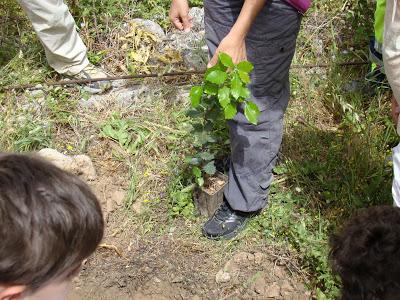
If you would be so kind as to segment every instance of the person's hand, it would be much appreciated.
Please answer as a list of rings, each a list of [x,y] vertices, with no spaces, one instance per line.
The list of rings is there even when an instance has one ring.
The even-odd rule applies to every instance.
[[[189,8],[188,1],[186,0],[173,0],[171,4],[171,6],[169,16],[171,21],[176,28],[182,31],[189,32],[192,26],[192,17],[189,16]]]
[[[395,124],[396,127],[398,123],[399,113],[400,115],[400,109],[399,105],[394,96],[392,97],[391,110],[391,115],[393,120]]]
[[[236,38],[234,35],[228,34],[221,42],[216,50],[214,55],[209,62],[207,67],[209,68],[215,65],[218,61],[218,53],[225,53],[231,56],[234,63],[236,64],[247,59],[245,40],[244,38]]]

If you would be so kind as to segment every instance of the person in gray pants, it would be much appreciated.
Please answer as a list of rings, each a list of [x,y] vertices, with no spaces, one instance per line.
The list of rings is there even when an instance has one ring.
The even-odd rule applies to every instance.
[[[289,69],[294,55],[297,37],[301,21],[301,13],[291,5],[283,0],[204,0],[206,40],[211,56],[209,67],[216,63],[219,51],[231,55],[235,63],[247,59],[255,65],[251,77],[250,88],[253,100],[258,106],[261,112],[258,125],[253,125],[247,121],[242,108],[238,107],[238,113],[233,120],[229,121],[231,148],[231,160],[229,174],[229,181],[224,192],[224,201],[221,206],[203,227],[203,234],[210,239],[232,238],[245,227],[247,220],[262,210],[267,204],[269,187],[272,181],[272,170],[276,162],[282,139],[284,113],[287,107],[290,94]],[[191,26],[191,20],[188,14],[189,9],[187,0],[173,0],[170,12],[170,18],[178,29],[188,31]]]

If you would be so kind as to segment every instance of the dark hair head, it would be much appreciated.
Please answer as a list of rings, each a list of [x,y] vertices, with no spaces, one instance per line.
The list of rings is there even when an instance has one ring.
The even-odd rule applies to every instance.
[[[330,242],[331,247],[330,258],[334,272],[338,274],[342,281],[342,299],[360,300],[379,299],[399,299],[400,295],[400,208],[389,206],[379,206],[361,210],[357,215],[350,220],[338,234],[332,236]]]
[[[18,284],[27,285],[30,289],[35,289],[52,279],[64,274],[72,268],[77,266],[94,251],[102,238],[104,226],[101,209],[97,199],[88,186],[77,177],[58,168],[52,164],[32,156],[12,154],[0,154],[0,284]]]

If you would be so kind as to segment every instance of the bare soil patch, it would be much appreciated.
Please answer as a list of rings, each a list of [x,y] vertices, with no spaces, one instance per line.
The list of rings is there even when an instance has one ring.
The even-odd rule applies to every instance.
[[[123,209],[121,197],[126,191],[128,178],[121,172],[115,172],[119,165],[114,162],[94,157],[98,179],[90,184],[101,201],[107,222],[104,241],[93,256],[86,261],[80,275],[74,282],[74,288],[69,300],[88,299],[104,300],[113,299],[230,299],[310,299],[310,294],[305,288],[300,277],[291,271],[287,264],[276,251],[268,246],[254,243],[232,250],[228,242],[213,242],[200,237],[200,222],[196,224],[182,220],[168,220],[162,202],[159,208],[151,207],[142,215],[136,215]]]

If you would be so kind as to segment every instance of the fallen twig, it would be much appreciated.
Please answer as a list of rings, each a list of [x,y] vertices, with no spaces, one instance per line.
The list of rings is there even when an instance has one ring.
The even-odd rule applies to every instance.
[[[18,90],[22,90],[31,89],[29,90],[41,89],[45,86],[73,86],[81,84],[89,84],[94,82],[105,81],[129,80],[136,79],[152,78],[171,77],[187,76],[196,75],[201,75],[205,73],[205,70],[198,70],[196,71],[177,72],[165,73],[159,73],[130,75],[118,76],[114,76],[102,78],[90,79],[86,79],[66,80],[51,82],[40,82],[33,84],[15,85],[0,87],[0,91]],[[332,66],[354,66],[365,65],[369,63],[368,61],[356,61],[354,62],[346,62],[334,64],[308,64],[300,65],[296,64],[291,66],[292,69],[315,68],[328,68]]]
[[[110,250],[114,250],[117,254],[120,258],[121,257],[123,256],[121,251],[114,245],[105,244],[101,244],[100,243],[99,248],[102,248]]]

